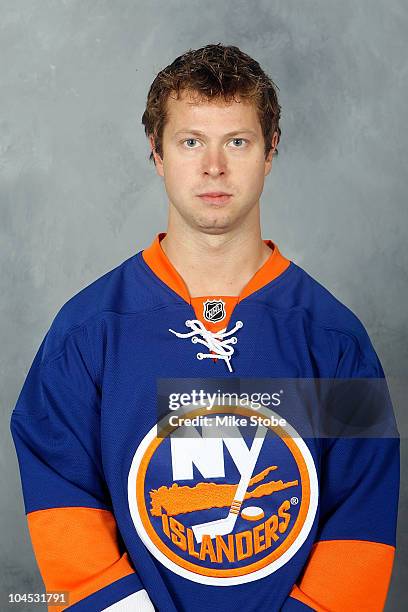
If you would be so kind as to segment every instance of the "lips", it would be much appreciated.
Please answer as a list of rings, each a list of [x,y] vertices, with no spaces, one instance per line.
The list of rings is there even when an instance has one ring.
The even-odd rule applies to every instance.
[[[232,194],[229,194],[225,192],[216,191],[218,192],[209,192],[201,194],[200,193],[198,197],[199,197],[204,201],[212,203],[223,203],[228,201],[232,196]]]

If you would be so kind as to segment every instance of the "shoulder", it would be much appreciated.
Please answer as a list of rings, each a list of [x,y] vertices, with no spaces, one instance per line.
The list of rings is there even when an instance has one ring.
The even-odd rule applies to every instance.
[[[296,264],[292,262],[293,270],[292,291],[291,289],[293,307],[302,309],[313,323],[324,329],[331,342],[335,360],[338,362],[347,353],[350,360],[365,361],[369,369],[373,368],[381,374],[381,367],[376,353],[366,328],[358,316],[329,290],[302,268]]]
[[[85,334],[88,326],[101,319],[105,314],[110,313],[118,315],[136,313],[147,308],[154,308],[155,302],[150,286],[151,282],[141,262],[142,258],[142,250],[122,262],[87,285],[75,294],[62,305],[53,319],[46,337],[46,355],[50,356],[63,346],[65,339],[78,332],[78,335]]]
[[[305,270],[298,265],[292,262],[294,267],[293,300],[312,317],[323,326],[347,333],[353,334],[357,336],[365,331],[364,327],[361,321],[351,309],[338,298],[326,287],[313,277]]]

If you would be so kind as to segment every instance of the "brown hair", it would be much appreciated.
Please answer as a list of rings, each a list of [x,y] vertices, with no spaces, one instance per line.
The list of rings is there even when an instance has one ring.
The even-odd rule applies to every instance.
[[[238,96],[256,105],[265,143],[265,159],[271,150],[273,133],[277,132],[277,145],[281,134],[279,123],[281,107],[278,102],[276,89],[279,89],[262,69],[258,62],[235,46],[225,46],[219,43],[208,45],[196,50],[191,49],[175,59],[172,64],[160,71],[154,80],[148,92],[146,108],[142,117],[142,123],[147,137],[153,136],[157,154],[163,158],[162,141],[163,131],[167,117],[166,106],[169,96],[176,92],[176,100],[184,90],[193,93],[203,100],[223,99],[228,103]],[[154,161],[153,151],[149,159]]]

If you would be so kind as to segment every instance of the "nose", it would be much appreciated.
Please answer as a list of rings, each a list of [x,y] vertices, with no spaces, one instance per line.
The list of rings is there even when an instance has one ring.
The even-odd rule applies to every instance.
[[[227,170],[227,162],[225,154],[221,148],[217,147],[208,147],[202,159],[203,173],[213,177],[215,177],[225,173]]]

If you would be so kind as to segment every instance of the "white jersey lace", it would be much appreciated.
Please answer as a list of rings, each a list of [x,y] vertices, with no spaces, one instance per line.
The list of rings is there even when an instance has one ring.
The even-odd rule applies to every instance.
[[[214,358],[219,358],[224,360],[230,372],[233,372],[230,361],[234,353],[234,349],[232,345],[237,344],[237,337],[231,335],[244,326],[242,321],[237,321],[235,325],[230,331],[226,332],[226,327],[216,332],[212,332],[208,330],[200,320],[194,319],[185,321],[185,326],[191,328],[191,331],[186,333],[177,332],[171,329],[168,330],[180,338],[191,338],[192,343],[200,343],[207,347],[212,352],[208,353],[197,352],[197,359]]]

